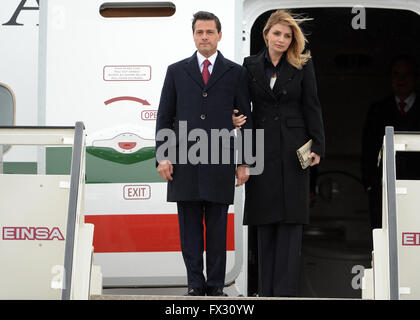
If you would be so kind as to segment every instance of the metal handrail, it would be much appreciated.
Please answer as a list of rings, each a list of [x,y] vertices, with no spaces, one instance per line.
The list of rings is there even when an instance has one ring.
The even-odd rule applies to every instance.
[[[76,122],[75,128],[72,158],[72,163],[70,177],[70,188],[68,212],[66,238],[64,264],[64,285],[62,291],[62,300],[71,300],[71,284],[72,280],[73,264],[75,241],[75,236],[77,216],[77,207],[79,192],[79,187],[81,164],[82,162],[84,125],[83,122]]]
[[[398,247],[397,224],[397,214],[396,191],[396,169],[395,162],[394,139],[394,128],[389,126],[385,127],[386,161],[386,174],[387,196],[388,228],[389,268],[389,278],[390,300],[399,300],[399,291],[398,256]]]

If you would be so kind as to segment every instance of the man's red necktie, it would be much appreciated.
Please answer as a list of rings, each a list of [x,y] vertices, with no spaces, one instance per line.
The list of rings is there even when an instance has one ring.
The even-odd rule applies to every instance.
[[[204,59],[204,65],[202,73],[202,77],[203,77],[204,84],[208,84],[207,83],[210,77],[210,73],[208,69],[208,66],[211,64],[210,61],[206,59],[205,61]]]
[[[400,101],[399,104],[401,115],[405,115],[406,114],[405,109],[405,105],[406,107],[407,103],[403,101]]]

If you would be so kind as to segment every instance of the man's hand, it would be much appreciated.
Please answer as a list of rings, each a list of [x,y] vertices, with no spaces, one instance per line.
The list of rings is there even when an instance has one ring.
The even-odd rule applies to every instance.
[[[234,114],[232,114],[232,118],[233,124],[236,130],[237,129],[241,129],[242,128],[240,127],[246,123],[246,119],[247,117],[243,115],[236,116],[237,113],[238,115],[239,110],[235,109],[234,110]]]
[[[249,169],[247,165],[240,165],[237,167],[236,174],[237,182],[236,187],[240,186],[247,182],[249,178]]]
[[[312,158],[312,162],[311,162],[310,166],[314,166],[320,163],[320,156],[313,152],[311,152],[308,156],[308,158]]]
[[[168,180],[173,180],[172,176],[173,172],[173,166],[169,160],[162,160],[164,161],[160,162],[157,168],[159,175],[165,180],[170,181]]]

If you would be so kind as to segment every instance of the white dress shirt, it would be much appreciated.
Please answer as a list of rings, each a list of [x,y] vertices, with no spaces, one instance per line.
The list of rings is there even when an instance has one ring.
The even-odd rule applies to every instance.
[[[415,101],[416,97],[416,93],[414,92],[403,101],[407,104],[406,105],[404,109],[405,112],[409,112],[408,111],[413,105]],[[396,95],[395,97],[396,103],[399,109],[399,102],[401,101]]]
[[[210,74],[212,73],[213,67],[215,63],[218,53],[217,51],[211,56],[208,58],[205,57],[197,51],[197,57],[200,70],[200,72],[202,72],[204,67],[204,62],[206,59],[209,60],[211,64],[209,65],[208,69]]]

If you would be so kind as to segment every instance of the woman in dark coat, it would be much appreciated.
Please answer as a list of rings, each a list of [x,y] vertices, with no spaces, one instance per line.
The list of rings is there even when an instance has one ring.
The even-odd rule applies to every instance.
[[[296,19],[288,11],[278,10],[271,15],[262,33],[267,46],[260,54],[245,58],[244,63],[249,75],[249,88],[253,106],[252,115],[255,129],[264,129],[264,170],[261,175],[251,176],[245,186],[246,194],[244,217],[244,225],[257,225],[258,239],[259,271],[259,296],[296,296],[298,283],[302,231],[303,225],[309,223],[309,168],[302,169],[296,151],[311,138],[313,142],[310,156],[312,159],[311,166],[318,164],[323,156],[325,147],[322,114],[317,94],[316,80],[312,61],[309,52],[303,53],[306,40],[298,25],[302,20]],[[243,116],[237,116],[234,125],[242,124],[245,120]]]

